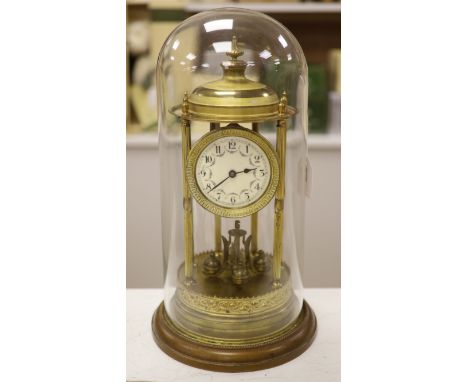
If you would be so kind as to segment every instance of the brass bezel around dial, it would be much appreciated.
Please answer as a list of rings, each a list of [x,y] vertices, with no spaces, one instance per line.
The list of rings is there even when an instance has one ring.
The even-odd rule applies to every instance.
[[[192,195],[197,202],[204,208],[212,213],[223,217],[234,218],[251,215],[263,208],[268,204],[275,194],[279,179],[279,165],[277,155],[275,151],[267,140],[259,134],[249,129],[234,127],[222,128],[211,131],[198,140],[189,153],[185,175]],[[240,207],[226,207],[218,204],[206,197],[199,187],[195,174],[197,162],[201,154],[206,147],[219,139],[228,137],[237,137],[249,140],[257,145],[265,154],[269,162],[271,174],[270,180],[264,192],[259,198],[248,205]]]

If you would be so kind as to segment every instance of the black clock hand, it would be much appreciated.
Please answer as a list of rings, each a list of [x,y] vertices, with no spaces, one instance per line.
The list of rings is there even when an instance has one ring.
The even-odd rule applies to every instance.
[[[255,170],[257,168],[251,169],[245,168],[247,169],[245,169],[241,171],[237,171],[231,170],[230,169],[229,174],[227,177],[217,184],[211,189],[207,192],[209,193],[215,189],[227,180],[227,179],[236,177],[237,174],[242,173],[248,173],[251,171]]]
[[[247,168],[242,171],[237,172],[236,174],[244,172],[242,173],[250,173],[248,172],[256,170],[256,168],[250,169]]]
[[[209,193],[215,189],[223,183],[232,176],[228,175],[228,177],[227,177],[217,184],[209,191],[207,192]]]

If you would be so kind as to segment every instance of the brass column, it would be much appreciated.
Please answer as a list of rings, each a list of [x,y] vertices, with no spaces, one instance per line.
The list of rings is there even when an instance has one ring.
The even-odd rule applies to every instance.
[[[214,215],[215,219],[215,230],[214,234],[215,244],[215,253],[217,257],[221,257],[223,255],[222,244],[221,231],[222,227],[221,222],[221,217],[218,215]],[[220,127],[220,123],[210,123],[210,131]]]
[[[273,270],[274,286],[279,287],[281,284],[281,268],[283,253],[283,245],[284,209],[285,181],[286,142],[286,128],[287,130],[286,111],[287,101],[286,92],[283,92],[279,105],[279,118],[277,126],[277,138],[276,147],[279,163],[279,182],[277,188],[275,202],[274,231],[273,265]]]
[[[253,213],[251,216],[251,251],[254,255],[257,252],[258,248],[258,212]],[[259,130],[257,122],[253,122],[255,123],[252,123],[252,129],[253,131],[258,133]]]
[[[193,225],[192,200],[187,180],[185,175],[185,171],[187,163],[187,159],[191,148],[191,136],[190,121],[188,118],[188,113],[189,109],[187,92],[185,92],[182,105],[182,154],[183,194],[184,222],[184,243],[185,269],[184,267],[185,275],[185,282],[189,284],[193,282],[193,270],[194,252]]]

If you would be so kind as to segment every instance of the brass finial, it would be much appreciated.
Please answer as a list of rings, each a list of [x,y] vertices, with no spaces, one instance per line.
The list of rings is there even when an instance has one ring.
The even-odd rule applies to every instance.
[[[237,48],[237,37],[234,35],[232,39],[231,47],[231,51],[225,53],[229,56],[234,60],[237,60],[238,57],[243,55],[245,53]]]
[[[189,109],[188,98],[188,94],[186,90],[184,93],[184,96],[182,104],[182,114],[186,115],[187,114],[188,114]]]
[[[283,91],[280,101],[279,106],[279,113],[280,115],[284,115],[286,113],[287,101],[287,95],[286,91]]]

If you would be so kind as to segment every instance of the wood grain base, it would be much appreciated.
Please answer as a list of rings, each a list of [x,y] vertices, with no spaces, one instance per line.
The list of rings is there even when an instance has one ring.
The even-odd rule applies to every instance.
[[[207,345],[185,337],[180,334],[169,320],[165,311],[164,303],[162,302],[152,317],[152,330],[154,340],[163,351],[174,359],[194,367],[213,371],[230,372],[236,372],[251,371],[270,368],[287,362],[303,353],[311,344],[315,336],[317,326],[316,317],[309,305],[304,301],[302,309],[296,321],[286,333],[282,333],[278,339],[273,339],[267,344],[256,346],[228,348],[219,346]]]

